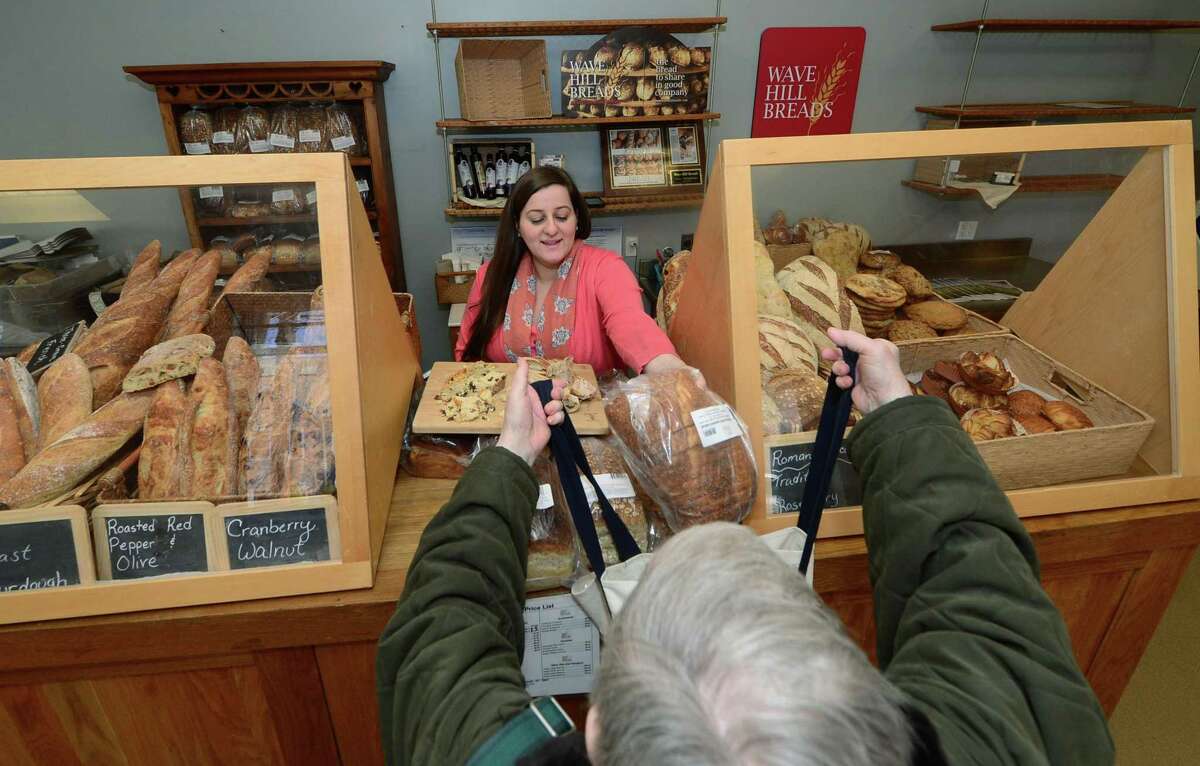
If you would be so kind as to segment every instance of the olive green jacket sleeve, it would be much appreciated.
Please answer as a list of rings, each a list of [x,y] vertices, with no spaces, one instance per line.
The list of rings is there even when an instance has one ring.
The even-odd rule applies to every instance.
[[[966,434],[943,401],[932,397],[907,397],[880,408],[855,427],[850,442],[850,455],[864,482],[864,524],[874,596],[879,662],[887,677],[926,714],[937,731],[949,764],[1112,764],[1113,749],[1104,714],[1076,662],[1062,617],[1041,587],[1033,542]]]
[[[508,450],[490,447],[475,458],[448,502],[427,525],[407,575],[405,590],[379,642],[376,672],[382,736],[388,764],[434,764],[442,766],[465,763],[479,746],[530,703],[521,671],[524,633],[523,610],[528,539],[538,487],[529,466]]]

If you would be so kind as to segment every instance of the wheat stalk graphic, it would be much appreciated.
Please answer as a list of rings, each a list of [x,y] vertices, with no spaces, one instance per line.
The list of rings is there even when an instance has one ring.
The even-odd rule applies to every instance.
[[[809,124],[806,134],[811,134],[812,129],[824,116],[824,104],[833,102],[838,97],[843,86],[842,80],[845,76],[848,66],[848,61],[852,53],[843,55],[845,49],[843,48],[831,66],[817,91],[816,97],[811,101]]]

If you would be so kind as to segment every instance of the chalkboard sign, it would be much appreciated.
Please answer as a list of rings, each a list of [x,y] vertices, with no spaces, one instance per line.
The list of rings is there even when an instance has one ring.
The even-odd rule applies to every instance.
[[[178,573],[210,571],[210,555],[205,510],[211,511],[212,505],[183,503],[175,511],[154,509],[140,512],[124,504],[119,512],[112,511],[113,506],[101,506],[94,514],[93,523],[100,573],[103,579],[124,580]]]
[[[86,327],[86,323],[81,321],[41,341],[29,362],[26,366],[31,374],[36,374],[49,367],[52,363],[71,350],[82,331]]]
[[[4,523],[0,523],[0,592],[56,588],[93,582],[94,578],[90,558],[81,563],[80,548],[76,543],[78,531],[86,538],[86,527],[83,521],[83,509],[73,507],[66,510],[31,512],[5,512]],[[14,519],[9,514],[29,514]]]
[[[340,557],[335,512],[328,506],[313,504],[309,507],[297,506],[294,502],[289,510],[251,511],[253,504],[240,504],[245,512],[228,512],[224,506],[220,510],[224,529],[226,551],[230,570],[299,563],[328,561]]]
[[[769,491],[768,515],[799,513],[812,458],[813,442],[767,447],[767,463]],[[824,504],[825,508],[843,507],[861,505],[862,499],[862,486],[844,444],[840,449]]]

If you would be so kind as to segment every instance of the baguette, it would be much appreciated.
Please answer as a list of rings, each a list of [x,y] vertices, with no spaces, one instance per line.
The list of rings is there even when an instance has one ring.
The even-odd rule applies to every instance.
[[[121,298],[131,296],[151,283],[159,273],[161,254],[161,242],[157,239],[150,242],[139,254],[134,261],[120,293]]]
[[[179,287],[177,296],[167,318],[163,336],[164,341],[203,332],[209,318],[209,301],[220,265],[220,252],[215,250],[210,250],[199,257],[192,265]]]
[[[40,346],[42,341],[38,340],[31,343],[21,350],[16,356],[17,360],[24,364],[28,365],[33,359],[37,350]]]
[[[160,499],[180,496],[180,473],[179,458],[180,450],[186,443],[186,435],[188,400],[183,381],[177,379],[165,383],[155,388],[153,399],[145,419],[142,444],[138,464],[138,494],[141,499]]]
[[[30,460],[37,453],[40,430],[40,410],[36,384],[24,364],[11,357],[4,360],[4,375],[8,381],[15,405],[26,461]]]
[[[183,496],[200,497],[218,497],[234,493],[229,481],[230,469],[229,441],[231,434],[231,417],[230,396],[223,365],[214,359],[206,358],[201,361],[192,383],[187,406],[190,424],[190,434],[187,446],[186,471],[191,480],[181,488]]]
[[[292,410],[296,397],[298,370],[298,355],[290,352],[280,360],[270,386],[260,391],[247,424],[240,454],[239,492],[252,498],[257,495],[278,494],[282,488],[284,462],[287,454],[288,436],[292,422]]]
[[[258,252],[251,256],[229,279],[217,299],[211,304],[215,306],[226,293],[259,291],[269,269],[271,257],[270,249],[266,247],[265,252]]]
[[[154,281],[160,286],[174,285],[176,291],[186,277],[195,263],[200,257],[203,251],[198,248],[193,248],[180,253],[164,267]]]
[[[237,443],[241,440],[258,392],[261,372],[258,362],[246,341],[239,336],[233,336],[227,341],[222,360],[228,380],[236,422],[235,436]]]
[[[44,371],[38,383],[38,395],[42,417],[40,437],[38,447],[39,452],[86,419],[92,412],[92,385],[86,363],[75,353],[66,353]]]
[[[284,473],[284,493],[290,496],[318,494],[332,481],[334,473],[331,408],[327,356],[321,355],[312,362],[312,374],[307,376],[306,392],[302,400],[295,409]]]
[[[18,473],[26,463],[24,445],[19,422],[16,399],[5,376],[0,376],[0,487]]]
[[[123,393],[93,413],[84,421],[40,452],[0,489],[0,502],[10,508],[25,508],[47,501],[71,489],[102,465],[141,429],[154,394],[151,390],[132,393]]]

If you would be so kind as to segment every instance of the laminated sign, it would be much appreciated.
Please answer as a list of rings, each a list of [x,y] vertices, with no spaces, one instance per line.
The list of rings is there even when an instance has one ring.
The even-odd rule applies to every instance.
[[[769,28],[762,31],[751,137],[766,137],[837,134],[851,132],[866,35],[863,27],[824,27],[820,28]]]

